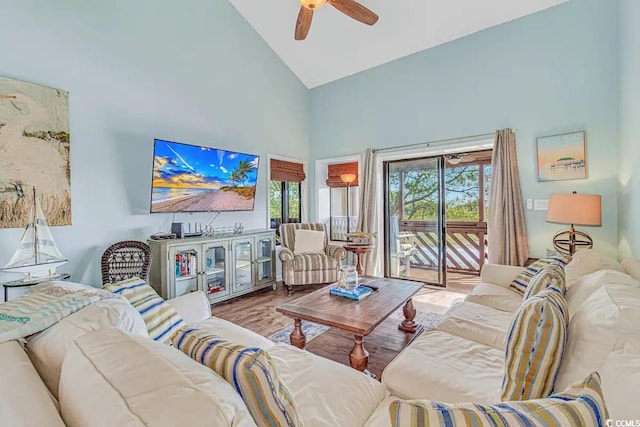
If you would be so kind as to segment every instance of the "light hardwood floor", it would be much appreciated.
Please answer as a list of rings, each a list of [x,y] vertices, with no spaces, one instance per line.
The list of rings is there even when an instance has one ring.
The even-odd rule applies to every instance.
[[[296,287],[292,296],[288,295],[284,286],[280,282],[276,291],[267,289],[212,306],[213,315],[230,321],[267,337],[287,326],[291,325],[293,321],[274,310],[279,305],[314,291],[323,286]],[[370,352],[368,369],[379,378],[383,370],[392,359],[414,338],[414,334],[399,331],[397,316],[392,315],[374,330],[372,334],[364,338],[365,348]],[[306,344],[307,351],[349,366],[349,354],[353,346],[353,336],[331,328]],[[413,299],[417,311],[428,311],[442,313],[457,299],[464,297],[464,293],[452,292],[448,290],[425,286]]]

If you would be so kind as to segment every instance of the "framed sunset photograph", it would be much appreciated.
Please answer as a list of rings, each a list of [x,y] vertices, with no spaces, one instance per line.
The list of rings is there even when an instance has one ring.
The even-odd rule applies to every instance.
[[[587,175],[587,171],[585,141],[585,131],[574,132],[541,137],[537,138],[537,156],[538,182],[580,179],[586,179]]]

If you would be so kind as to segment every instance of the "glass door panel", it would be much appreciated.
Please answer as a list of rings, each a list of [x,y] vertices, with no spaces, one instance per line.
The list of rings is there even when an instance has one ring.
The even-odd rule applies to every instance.
[[[438,157],[385,162],[385,181],[386,185],[385,210],[385,274],[390,277],[416,280],[444,287],[446,283],[445,227],[444,215],[444,157]]]
[[[181,296],[190,292],[198,290],[198,251],[194,248],[176,248],[171,258],[174,262],[175,274],[175,294],[173,297]]]
[[[256,246],[257,283],[260,284],[273,279],[274,273],[273,274],[274,268],[272,256],[275,246],[274,241],[272,237],[263,237],[258,239]]]
[[[253,240],[243,240],[241,241],[234,241],[233,245],[234,259],[234,268],[233,272],[234,276],[234,287],[235,291],[244,289],[248,289],[252,287],[252,264]]]
[[[204,290],[207,294],[210,300],[214,300],[229,293],[227,281],[227,247],[222,243],[218,245],[206,247],[205,251],[204,286]]]

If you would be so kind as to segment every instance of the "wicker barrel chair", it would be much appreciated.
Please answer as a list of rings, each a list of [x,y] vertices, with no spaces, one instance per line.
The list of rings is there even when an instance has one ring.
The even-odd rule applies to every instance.
[[[292,223],[280,225],[280,232],[283,248],[279,255],[282,265],[283,281],[291,294],[293,286],[337,282],[339,268],[341,264],[341,260],[345,258],[347,254],[346,250],[341,246],[327,244],[327,239],[324,224],[318,223],[303,224]],[[295,232],[300,229],[325,232],[323,253],[313,253],[295,254]]]
[[[146,243],[139,241],[122,241],[113,244],[104,251],[101,261],[102,278],[103,284],[114,283],[134,277],[139,277],[147,282],[151,263],[151,252],[150,248]]]

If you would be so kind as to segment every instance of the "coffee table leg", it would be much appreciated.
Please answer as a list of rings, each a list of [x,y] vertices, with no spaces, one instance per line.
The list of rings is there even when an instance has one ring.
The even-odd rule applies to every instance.
[[[367,367],[368,363],[368,359],[369,353],[364,347],[363,342],[363,336],[355,336],[355,344],[349,356],[350,362],[351,367],[357,370],[361,371],[365,371]]]
[[[295,346],[301,349],[304,349],[306,342],[306,337],[302,330],[301,323],[301,319],[294,319],[294,329],[290,336],[290,341],[291,345]]]
[[[416,332],[418,325],[414,321],[416,314],[416,310],[413,305],[412,300],[413,299],[409,299],[405,304],[403,308],[403,313],[406,319],[402,321],[402,323],[397,327],[401,330],[408,332]]]

